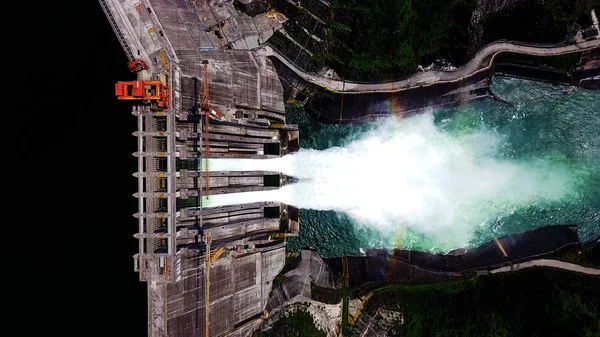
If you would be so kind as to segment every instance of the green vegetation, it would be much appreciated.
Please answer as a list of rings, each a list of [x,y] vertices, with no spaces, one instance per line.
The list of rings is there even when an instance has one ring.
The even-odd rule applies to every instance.
[[[349,336],[350,334],[349,321],[348,323],[349,315],[349,299],[347,296],[343,298],[342,311],[342,323],[341,321],[342,334],[345,336]]]
[[[406,322],[402,325],[395,324],[391,336],[598,336],[600,332],[600,278],[559,271],[539,269],[531,269],[513,273],[476,277],[469,280],[432,284],[409,285],[405,284],[393,284],[377,289],[367,305],[367,310],[381,307],[403,312]]]
[[[464,57],[457,52],[468,43],[468,26],[471,11],[474,6],[474,0],[415,1],[405,0],[380,0],[367,2],[356,0],[337,0],[332,2],[332,13],[328,27],[332,32],[327,41],[337,58],[329,57],[328,61],[341,70],[344,76],[361,79],[375,79],[396,78],[416,71],[418,64],[430,62],[437,56],[454,57]],[[457,55],[449,55],[450,50]]]
[[[585,28],[591,23],[589,15],[595,4],[598,11],[598,1],[582,0],[550,0],[548,1],[517,1],[510,5],[501,12],[486,19],[484,26],[484,41],[489,42],[499,39],[505,39],[538,43],[559,43],[565,40],[566,35],[574,22],[578,22]]]
[[[285,31],[300,47],[278,32],[268,41],[306,71],[319,71],[323,65],[332,66],[344,79],[377,81],[397,79],[415,73],[419,64],[426,66],[438,57],[444,57],[457,66],[466,63],[479,48],[488,43],[501,39],[540,43],[558,43],[564,41],[572,23],[577,22],[586,28],[590,23],[590,9],[600,8],[598,0],[569,0],[517,1],[495,13],[487,13],[477,28],[472,26],[472,14],[476,7],[476,0],[378,0],[372,1],[350,0],[332,0],[329,8],[316,0],[305,0],[300,7],[287,0],[269,0],[269,5],[285,14],[288,19],[284,25]],[[569,69],[571,59],[557,60],[557,70]],[[310,51],[312,58],[306,51]]]
[[[293,313],[289,313],[284,317],[274,323],[272,329],[265,331],[258,331],[253,333],[252,337],[326,337],[326,333],[323,331],[316,328],[312,316],[304,310],[297,310]]]
[[[599,247],[593,248],[589,246],[574,245],[565,248],[559,251],[544,257],[550,259],[555,259],[584,266],[596,268],[600,268]]]
[[[544,336],[600,336],[600,278],[557,270],[533,268],[517,272],[483,276],[472,275],[468,278],[448,282],[411,284],[401,283],[378,285],[374,283],[367,288],[377,287],[362,311],[372,315],[379,308],[402,312],[405,324],[394,323],[388,333],[389,337],[404,336]],[[324,332],[315,328],[311,315],[304,310],[298,310],[275,322],[271,330],[255,333],[252,337],[325,336]],[[349,335],[348,314],[348,297],[343,300],[342,315],[342,328],[345,335]]]
[[[365,283],[358,287],[352,288],[350,297],[354,298],[358,298],[366,295],[370,292],[383,286],[386,284],[384,281],[378,281],[376,282],[371,282]]]

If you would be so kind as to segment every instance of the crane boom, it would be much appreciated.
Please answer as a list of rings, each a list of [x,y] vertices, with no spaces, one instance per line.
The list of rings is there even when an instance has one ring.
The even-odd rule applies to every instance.
[[[204,239],[206,244],[205,263],[205,276],[206,280],[205,285],[205,336],[210,337],[209,332],[209,327],[210,321],[209,317],[210,309],[210,247],[212,239],[211,238],[210,233],[206,233]]]
[[[209,135],[209,116],[212,109],[210,105],[209,88],[208,82],[209,78],[208,73],[208,61],[204,60],[203,63],[203,93],[201,101],[201,109],[204,113],[204,141],[203,156],[205,159],[204,169],[205,189],[205,195],[208,200],[210,193],[209,179],[210,180],[209,168],[209,164],[208,157],[210,152]]]
[[[205,262],[205,275],[206,279],[205,286],[205,336],[209,337],[210,317],[210,279],[211,267],[214,262],[222,255],[224,251],[224,247],[218,247],[211,255],[211,245],[212,239],[210,233],[205,233],[204,240],[206,245]]]

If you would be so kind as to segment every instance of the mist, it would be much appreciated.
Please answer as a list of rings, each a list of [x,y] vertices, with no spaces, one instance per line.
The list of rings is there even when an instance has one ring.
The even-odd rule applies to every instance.
[[[301,149],[296,153],[273,159],[209,159],[211,171],[230,170],[234,171],[253,170],[277,171],[300,179],[299,183],[285,186],[277,190],[210,196],[207,207],[262,201],[278,201],[305,209],[330,210],[348,213],[357,223],[376,228],[390,235],[397,235],[407,228],[430,237],[443,249],[466,246],[479,227],[492,226],[496,220],[520,208],[536,203],[556,201],[571,194],[574,188],[574,178],[566,166],[540,158],[514,160],[497,155],[505,140],[492,129],[481,129],[459,134],[443,132],[435,126],[432,112],[405,119],[390,118],[371,131],[344,147],[334,147],[324,150]]]

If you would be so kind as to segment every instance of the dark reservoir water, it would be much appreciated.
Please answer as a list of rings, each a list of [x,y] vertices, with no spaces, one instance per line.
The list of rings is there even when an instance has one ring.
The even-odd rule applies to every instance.
[[[492,151],[495,159],[512,162],[545,175],[547,166],[560,167],[562,171],[546,175],[549,184],[568,175],[569,191],[550,199],[528,198],[509,207],[495,207],[502,210],[485,219],[464,215],[465,223],[455,229],[461,231],[467,228],[474,233],[462,246],[474,247],[495,237],[530,230],[544,225],[563,224],[579,224],[579,236],[582,241],[589,241],[600,236],[600,92],[571,87],[548,84],[510,78],[494,77],[492,89],[496,94],[512,102],[513,106],[492,100],[479,101],[456,107],[433,110],[434,124],[437,129],[450,137],[457,137],[484,132],[495,134],[502,142]],[[447,244],[433,233],[408,226],[400,226],[392,231],[361,222],[343,213],[302,209],[300,213],[300,236],[288,240],[288,250],[293,251],[305,246],[313,247],[325,256],[338,256],[346,254],[360,254],[361,248],[376,247],[396,247],[432,251],[446,251],[457,247]],[[299,124],[301,147],[321,150],[337,146],[343,147],[375,130],[381,123],[373,123],[358,125],[326,125],[313,121],[299,108],[289,108],[287,122]],[[489,214],[480,210],[490,205],[475,204],[468,207],[466,213]],[[445,228],[444,236],[463,234]],[[492,202],[502,204],[503,196]]]

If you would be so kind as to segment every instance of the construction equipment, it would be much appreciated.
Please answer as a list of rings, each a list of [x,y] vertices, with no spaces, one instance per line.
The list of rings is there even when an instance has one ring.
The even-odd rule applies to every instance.
[[[283,23],[288,20],[287,19],[283,14],[274,9],[271,9],[265,13],[265,16],[269,18],[273,18],[277,20],[279,23]]]
[[[280,240],[286,238],[285,233],[281,233],[277,232],[279,233],[274,233],[269,236],[271,238],[276,240]]]
[[[147,103],[153,103],[156,108],[167,109],[169,102],[168,87],[158,80],[149,81],[138,80],[134,81],[120,81],[116,83],[115,92],[118,100],[141,100]]]
[[[209,91],[208,78],[208,61],[204,59],[203,64],[203,92],[200,109],[204,112],[205,117],[204,126],[204,142],[203,157],[206,158],[204,167],[205,189],[205,195],[208,200],[210,193],[210,187],[209,182],[210,178],[209,169],[209,165],[208,157],[210,152],[209,133],[209,115],[208,111],[211,110],[210,103]]]
[[[161,49],[160,52],[160,58],[162,63],[165,70],[169,70],[169,64],[167,60],[166,53],[164,49]]]
[[[208,63],[207,59],[202,61],[203,67],[203,91],[200,103],[200,109],[204,114],[204,133],[203,152],[203,156],[206,160],[204,166],[205,191],[205,195],[208,200],[210,193],[210,187],[209,183],[210,179],[208,158],[210,153],[209,130],[209,119],[218,120],[221,118],[221,114],[215,111],[210,103],[209,88]]]
[[[205,260],[205,279],[206,277],[205,286],[205,329],[206,337],[209,337],[209,329],[210,321],[209,317],[210,311],[210,277],[211,265],[221,256],[224,251],[223,247],[218,247],[211,255],[211,245],[212,239],[210,233],[206,233],[203,238],[206,245]]]
[[[140,59],[136,59],[128,62],[128,67],[131,72],[135,73],[139,72],[143,70],[148,70],[149,68],[147,64],[144,60]]]
[[[207,116],[206,117],[214,120],[218,120],[223,116],[219,112],[214,109],[210,103],[209,89],[208,80],[209,82],[208,69],[208,60],[202,61],[203,67],[203,92],[200,105],[200,110],[204,112]]]
[[[269,127],[269,128],[274,129],[280,129],[286,126],[285,125],[284,123],[278,123],[270,122]]]

